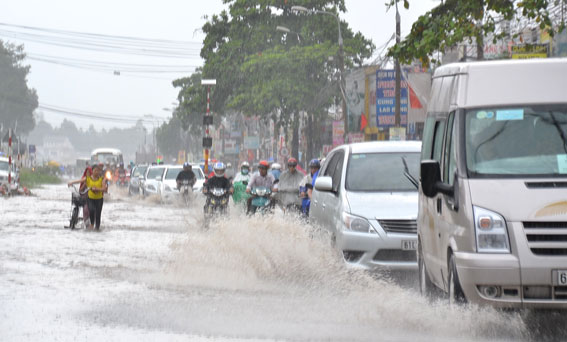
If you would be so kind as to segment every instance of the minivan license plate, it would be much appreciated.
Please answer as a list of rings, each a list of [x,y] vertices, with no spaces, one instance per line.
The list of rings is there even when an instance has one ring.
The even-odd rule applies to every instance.
[[[559,270],[558,272],[557,270],[558,278],[558,285],[567,285],[567,270]]]
[[[402,240],[402,250],[416,250],[417,248],[417,240]]]

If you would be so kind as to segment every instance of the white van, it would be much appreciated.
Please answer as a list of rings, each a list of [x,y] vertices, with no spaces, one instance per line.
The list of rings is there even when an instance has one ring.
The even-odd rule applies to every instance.
[[[451,64],[438,68],[434,74],[423,139],[418,222],[418,256],[421,293],[430,293],[435,286],[447,292],[451,301],[465,301],[502,307],[529,308],[567,308],[567,59],[539,59],[535,60],[481,62]]]
[[[339,146],[329,153],[319,172],[312,197],[309,216],[311,221],[328,230],[337,248],[341,251],[348,266],[369,270],[378,268],[398,270],[417,269],[416,249],[417,187],[417,182],[414,177],[418,176],[421,145],[419,141],[377,141],[375,142],[357,143]]]

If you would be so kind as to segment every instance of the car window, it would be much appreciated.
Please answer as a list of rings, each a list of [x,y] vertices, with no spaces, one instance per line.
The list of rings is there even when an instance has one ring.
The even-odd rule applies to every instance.
[[[432,154],[433,159],[441,163],[441,160],[443,148],[443,141],[445,129],[445,120],[440,120],[435,123],[434,135],[433,154],[433,156]]]
[[[147,179],[154,179],[159,176],[160,178],[163,174],[164,170],[164,168],[151,168],[148,170]]]
[[[350,191],[416,191],[415,186],[404,175],[404,158],[407,163],[410,174],[415,175],[418,173],[420,156],[420,152],[393,152],[391,153],[363,153],[351,154],[348,160],[345,184],[345,188]]]
[[[178,175],[182,170],[182,168],[168,168],[166,173],[165,178],[167,180],[176,179]]]
[[[454,140],[454,120],[455,114],[453,111],[450,115],[448,119],[446,139],[445,148],[443,174],[443,179],[448,183],[452,185],[453,183],[454,174],[456,167],[456,162],[454,152],[455,145]]]
[[[339,151],[336,156],[337,160],[337,162],[332,176],[333,182],[333,190],[334,192],[338,192],[340,188],[343,167],[344,161],[344,151]]]
[[[204,178],[204,174],[200,167],[193,167],[192,169],[196,177],[196,179],[202,179]]]
[[[328,176],[332,177],[333,174],[335,169],[338,162],[338,153],[340,152],[337,152],[333,154],[326,167],[323,171],[323,176]]]

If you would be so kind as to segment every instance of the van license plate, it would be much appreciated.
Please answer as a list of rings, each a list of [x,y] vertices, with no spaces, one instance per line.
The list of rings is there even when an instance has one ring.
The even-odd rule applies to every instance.
[[[416,250],[417,248],[417,240],[402,240],[402,250]]]
[[[559,270],[558,272],[557,270],[558,278],[558,285],[567,285],[567,270]]]

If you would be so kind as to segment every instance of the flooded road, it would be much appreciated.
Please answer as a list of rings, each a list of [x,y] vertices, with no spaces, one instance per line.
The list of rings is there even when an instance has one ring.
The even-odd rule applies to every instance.
[[[69,218],[71,191],[61,184],[35,190],[36,197],[0,198],[0,336],[2,341],[47,340],[70,341],[95,340],[145,341],[206,340],[216,341],[275,340],[375,341],[379,340],[414,341],[494,340],[501,341],[531,340],[535,336],[527,326],[523,315],[473,307],[450,307],[443,301],[431,303],[420,297],[412,286],[402,286],[384,277],[346,269],[325,238],[303,224],[279,213],[267,218],[248,218],[232,207],[229,220],[212,224],[208,231],[202,229],[202,203],[197,203],[189,209],[174,205],[163,205],[152,199],[129,198],[114,190],[103,206],[101,232],[63,229]],[[566,335],[551,335],[560,340]]]

